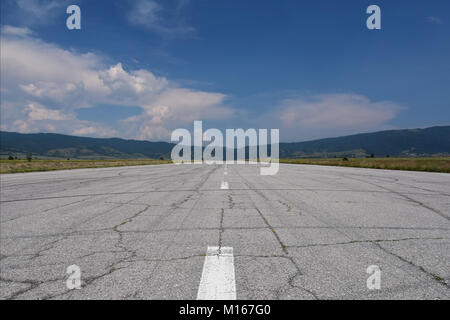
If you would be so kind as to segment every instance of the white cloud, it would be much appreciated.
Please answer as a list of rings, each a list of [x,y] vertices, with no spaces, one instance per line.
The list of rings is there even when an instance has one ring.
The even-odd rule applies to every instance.
[[[161,122],[161,119],[170,118],[181,123],[189,123],[197,119],[215,119],[226,118],[232,116],[233,111],[227,108],[219,107],[225,99],[225,95],[218,93],[210,93],[181,88],[175,88],[173,89],[166,90],[159,95],[154,102],[146,106],[147,115],[149,115],[154,121]],[[211,110],[210,106],[219,106]]]
[[[86,126],[78,129],[73,130],[72,133],[73,135],[88,136],[111,137],[118,133],[115,130],[109,129],[93,126]]]
[[[274,111],[264,115],[258,119],[271,128],[282,128],[281,135],[283,139],[291,141],[301,141],[326,137],[338,136],[363,132],[374,131],[389,128],[388,122],[394,118],[404,107],[388,101],[381,101],[375,102],[364,96],[355,94],[324,94],[322,95],[313,96],[302,98],[296,98],[283,100],[280,105]]]
[[[427,21],[433,24],[437,24],[439,25],[443,24],[443,20],[441,18],[434,16],[429,16],[425,19],[427,19]]]
[[[190,34],[196,30],[184,22],[182,15],[183,8],[189,2],[185,0],[170,1],[169,5],[167,5],[167,0],[159,2],[155,0],[134,0],[132,4],[131,8],[127,15],[128,21],[133,25],[145,27],[159,34],[167,36],[181,36]]]
[[[40,131],[50,128],[65,133],[104,135],[112,133],[131,138],[152,139],[170,139],[170,132],[180,126],[188,125],[198,119],[225,119],[233,116],[233,110],[222,105],[226,96],[220,93],[208,92],[179,87],[178,84],[163,77],[159,77],[147,70],[125,70],[120,62],[109,67],[105,62],[109,59],[90,53],[81,53],[65,50],[55,45],[31,37],[1,36],[1,59],[2,109],[7,115],[2,121],[2,127],[23,132]],[[100,104],[106,104],[122,106],[141,107],[142,114],[120,122],[119,127],[113,130],[104,125],[89,123],[78,120],[75,115],[77,109],[94,107]]]
[[[52,120],[56,121],[63,120],[67,120],[71,118],[69,115],[64,114],[59,110],[54,110],[48,109],[36,103],[30,103],[27,107],[26,109],[28,113],[28,119],[33,121],[38,120]]]
[[[40,132],[45,132],[66,133],[66,134],[108,137],[119,134],[117,131],[101,124],[96,123],[89,121],[78,120],[74,114],[65,114],[60,110],[54,109],[50,109],[36,102],[29,102],[25,105],[23,101],[17,102],[9,102],[2,99],[1,108],[1,130],[25,133]]]
[[[372,102],[366,97],[360,95],[350,94],[334,94],[317,96],[310,100],[303,100],[301,99],[284,101],[280,119],[286,127],[301,126],[307,128],[333,128],[338,129],[354,127],[361,128],[373,127],[392,119],[400,109],[392,103],[388,102]]]
[[[29,28],[25,27],[17,27],[6,25],[7,26],[2,26],[1,30],[1,34],[3,35],[16,36],[23,37],[31,35],[33,33]]]
[[[80,54],[62,49],[54,45],[32,38],[1,37],[1,44],[2,86],[7,85],[6,89],[17,93],[18,89],[36,98],[45,98],[64,103],[64,107],[72,107],[89,103],[83,97],[91,98],[104,96],[112,91],[100,80],[99,69],[102,65],[101,59],[97,56],[92,54]],[[68,95],[72,95],[70,99],[66,99]]]
[[[32,25],[51,24],[57,22],[57,16],[66,14],[64,8],[68,6],[71,1],[69,0],[1,0],[9,2],[11,5],[8,13],[13,16],[17,22],[23,25]]]
[[[32,131],[28,122],[21,120],[16,120],[11,127],[5,126],[4,125],[4,130],[9,130],[9,128],[12,128],[14,132],[15,131],[22,133],[29,133]]]
[[[48,16],[53,10],[61,7],[68,2],[67,0],[63,1],[59,0],[16,0],[17,6],[22,10],[30,13],[37,17],[43,18]]]
[[[121,99],[132,96],[134,101],[137,98],[142,101],[146,101],[153,96],[159,93],[170,86],[171,84],[165,77],[157,77],[152,73],[146,70],[136,70],[128,72],[124,70],[122,64],[119,63],[114,66],[112,66],[108,69],[99,71],[99,77],[103,84],[111,91],[111,95],[116,99]]]

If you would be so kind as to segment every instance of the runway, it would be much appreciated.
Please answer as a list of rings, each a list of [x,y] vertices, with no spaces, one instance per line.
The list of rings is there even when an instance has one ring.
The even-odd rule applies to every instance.
[[[277,176],[260,176],[258,165],[205,165],[191,164],[92,169],[6,175],[1,175],[0,274],[0,299],[195,299],[199,298],[260,299],[450,299],[450,174],[296,165],[281,165]],[[72,290],[67,287],[67,268],[73,265],[80,267],[81,288]],[[366,272],[370,266],[378,266],[380,289],[368,287],[368,279],[374,274]]]

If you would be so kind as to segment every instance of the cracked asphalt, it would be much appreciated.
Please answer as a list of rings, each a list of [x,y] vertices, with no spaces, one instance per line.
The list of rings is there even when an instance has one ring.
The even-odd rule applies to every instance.
[[[0,274],[0,299],[196,299],[207,246],[233,247],[237,299],[450,299],[450,175],[446,174],[298,165],[282,165],[276,176],[260,176],[257,165],[229,165],[225,176],[223,165],[162,165],[1,175]],[[81,268],[82,289],[77,290],[66,289],[67,267],[75,264]],[[369,290],[365,284],[369,275],[366,271],[371,264],[381,267],[381,290]],[[219,188],[224,180],[229,183],[229,190]]]

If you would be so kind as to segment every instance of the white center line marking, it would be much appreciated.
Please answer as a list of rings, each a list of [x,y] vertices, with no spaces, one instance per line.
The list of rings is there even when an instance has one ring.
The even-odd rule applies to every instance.
[[[221,187],[220,187],[222,190],[227,189],[229,189],[229,185],[228,182],[224,181],[221,183]]]
[[[234,266],[233,247],[208,247],[197,297],[197,300],[236,300],[236,296],[235,273]]]

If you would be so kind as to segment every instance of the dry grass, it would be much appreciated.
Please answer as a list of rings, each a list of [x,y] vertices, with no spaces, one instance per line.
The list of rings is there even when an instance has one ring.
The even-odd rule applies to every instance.
[[[29,162],[25,160],[0,160],[0,174],[32,172],[45,171],[64,170],[86,168],[97,168],[114,167],[129,166],[148,165],[165,164],[172,163],[172,161],[168,160],[141,159],[143,160],[33,160]]]
[[[450,157],[437,157],[435,158],[354,158],[349,158],[347,162],[342,159],[281,159],[280,162],[284,163],[318,165],[352,167],[399,170],[418,171],[433,172],[441,172],[450,173]]]
[[[280,159],[281,163],[301,164],[335,166],[354,167],[382,169],[436,172],[441,172],[450,173],[450,157],[437,157],[435,158],[359,158],[355,159],[351,158],[346,161],[342,159]],[[0,160],[0,174],[46,171],[63,170],[86,168],[98,168],[145,165],[168,164],[173,162],[170,160],[139,159],[137,160],[33,160],[29,162],[25,160]]]

